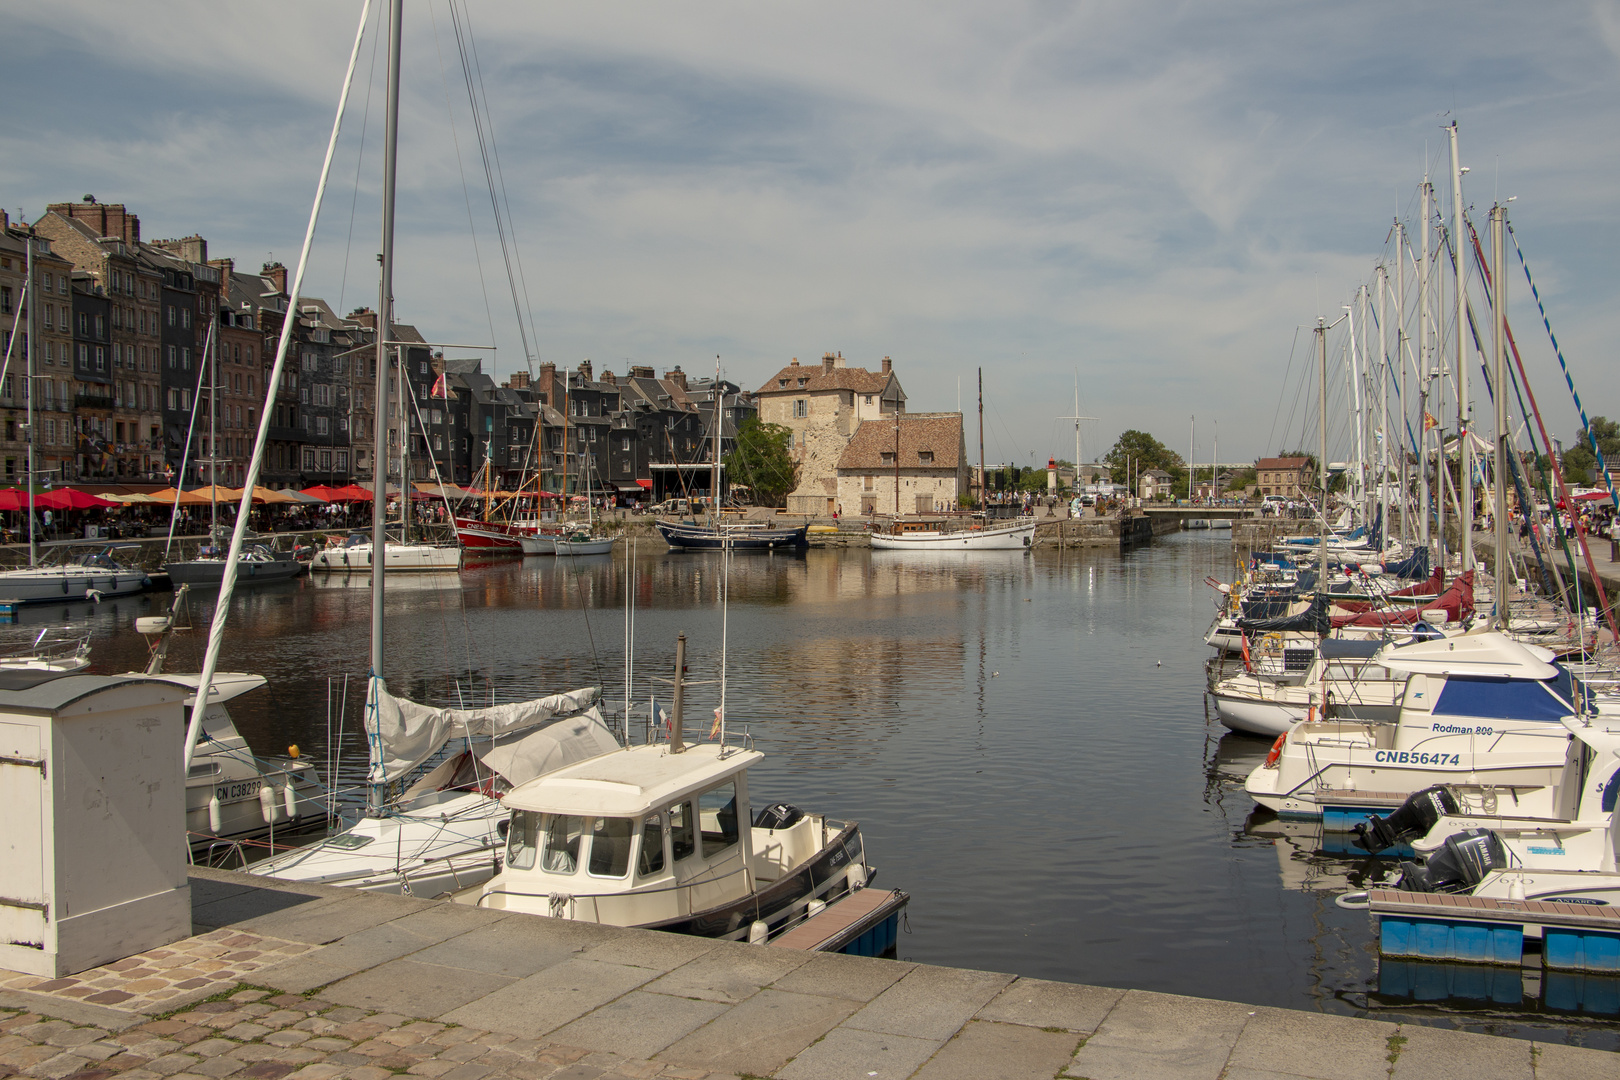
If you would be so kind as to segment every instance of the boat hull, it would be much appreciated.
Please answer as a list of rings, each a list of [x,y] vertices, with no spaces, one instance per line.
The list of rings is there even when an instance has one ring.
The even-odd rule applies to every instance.
[[[759,529],[739,528],[719,529],[705,526],[659,521],[656,526],[670,548],[677,550],[716,550],[728,548],[734,551],[792,549],[807,548],[807,526],[781,529]]]
[[[174,585],[189,584],[195,587],[218,587],[223,581],[225,562],[217,559],[211,560],[206,559],[165,564],[165,569]],[[285,581],[297,576],[305,570],[304,564],[290,560],[261,561],[244,559],[238,561],[236,585]]]
[[[596,538],[585,540],[569,540],[558,537],[554,542],[555,554],[562,556],[579,556],[609,554],[612,550],[616,538]]]
[[[385,572],[410,572],[456,571],[460,566],[462,551],[461,547],[409,544],[387,544],[385,548]],[[311,571],[328,572],[368,572],[372,564],[372,550],[370,545],[358,545],[350,547],[327,548],[317,552],[311,564]]]
[[[73,566],[59,569],[51,568],[12,571],[0,573],[0,601],[16,603],[30,603],[119,597],[143,592],[150,581],[144,572],[134,569],[114,571],[88,567]]]
[[[922,532],[891,534],[872,534],[871,547],[880,550],[942,551],[1015,550],[1028,549],[1032,544],[1037,524],[1032,520],[1009,527],[967,530],[952,533]]]

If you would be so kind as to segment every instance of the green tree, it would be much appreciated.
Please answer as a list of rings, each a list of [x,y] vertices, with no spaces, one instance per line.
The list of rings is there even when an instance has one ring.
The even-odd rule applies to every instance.
[[[1244,490],[1255,484],[1257,479],[1257,472],[1253,467],[1236,469],[1225,484],[1225,490],[1236,493]]]
[[[779,507],[785,505],[785,495],[796,487],[796,467],[790,457],[792,431],[783,425],[763,423],[755,416],[745,421],[738,430],[733,452],[724,456],[723,461],[732,483],[752,488],[755,504]]]
[[[1612,421],[1601,416],[1591,417],[1590,428],[1580,428],[1576,438],[1576,444],[1565,452],[1563,458],[1564,479],[1570,483],[1591,484],[1599,470],[1599,461],[1592,448],[1592,437],[1595,436],[1599,448],[1604,455],[1620,454],[1620,422]]]
[[[1161,469],[1171,475],[1173,484],[1185,484],[1185,463],[1180,456],[1148,433],[1131,428],[1121,434],[1111,450],[1103,458],[1115,483],[1128,483],[1131,476],[1138,476],[1151,469]]]

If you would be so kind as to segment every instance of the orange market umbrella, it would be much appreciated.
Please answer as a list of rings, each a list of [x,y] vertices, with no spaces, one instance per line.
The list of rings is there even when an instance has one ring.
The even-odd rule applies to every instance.
[[[182,490],[170,488],[152,493],[151,498],[155,502],[171,505],[178,504],[183,506],[202,505],[209,505],[210,499],[205,495],[200,495]]]

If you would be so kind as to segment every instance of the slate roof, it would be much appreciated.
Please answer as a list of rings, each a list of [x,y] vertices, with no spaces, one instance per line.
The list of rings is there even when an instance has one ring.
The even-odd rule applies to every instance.
[[[955,470],[961,465],[962,443],[962,416],[958,413],[936,413],[932,414],[902,414],[900,418],[899,447],[899,468]],[[896,444],[895,426],[892,419],[862,421],[837,463],[838,470],[870,470],[895,467],[893,460],[885,461],[881,455],[894,452]],[[922,463],[919,452],[933,452],[932,463]]]
[[[893,379],[892,373],[872,372],[863,368],[849,367],[834,367],[830,369],[821,364],[807,365],[790,365],[782,369],[763,384],[756,394],[813,392],[835,390],[845,390],[863,394],[881,394]],[[803,387],[798,383],[801,379],[805,381]]]

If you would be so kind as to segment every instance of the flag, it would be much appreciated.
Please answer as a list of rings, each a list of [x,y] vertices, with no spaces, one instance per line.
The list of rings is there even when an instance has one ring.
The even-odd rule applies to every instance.
[[[1423,429],[1427,431],[1439,426],[1438,420],[1431,414],[1425,412],[1423,418]]]
[[[430,391],[430,396],[448,398],[448,393],[445,375],[441,373]]]

